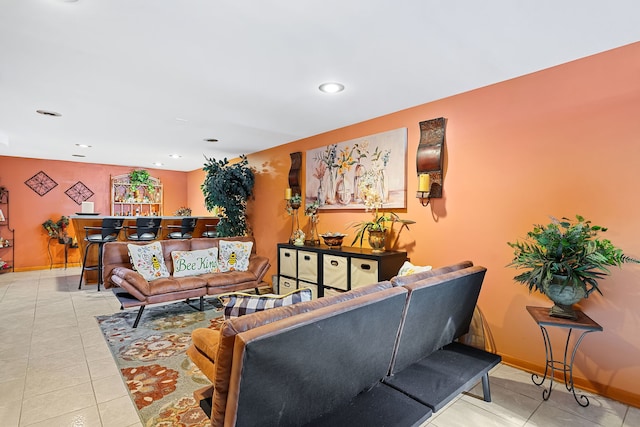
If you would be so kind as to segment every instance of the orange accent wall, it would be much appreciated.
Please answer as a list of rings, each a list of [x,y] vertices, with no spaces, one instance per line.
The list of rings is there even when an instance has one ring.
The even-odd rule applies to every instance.
[[[64,193],[79,180],[95,194],[86,201],[94,201],[94,211],[110,215],[110,177],[130,172],[134,168],[130,167],[0,156],[0,186],[5,186],[10,192],[10,223],[15,232],[15,270],[19,271],[49,268],[50,262],[47,246],[49,239],[41,224],[50,218],[57,220],[63,215],[71,215],[82,208]],[[146,168],[152,176],[160,178],[163,185],[164,199],[164,215],[172,215],[180,206],[186,206],[188,200],[186,192],[187,180],[187,173]],[[59,184],[42,197],[29,188],[25,182],[41,170]],[[52,241],[50,247],[54,267],[64,266],[64,247]],[[82,257],[78,249],[68,249],[68,260],[71,265],[79,265]]]
[[[276,243],[288,240],[291,225],[283,198],[290,166],[289,154],[401,127],[408,128],[408,209],[395,211],[402,217],[418,221],[401,235],[400,243],[415,264],[439,266],[466,259],[489,268],[479,302],[498,350],[506,362],[530,369],[542,370],[544,354],[541,332],[525,309],[526,305],[550,306],[548,299],[513,282],[516,271],[505,267],[513,256],[506,242],[524,237],[534,223],[548,223],[548,215],[573,217],[576,213],[610,229],[606,236],[632,256],[640,257],[640,203],[637,196],[640,171],[640,42],[525,76],[384,116],[250,155],[249,160],[258,171],[254,201],[249,204],[249,214],[261,254],[269,256],[272,264],[271,274],[276,274]],[[640,407],[640,333],[640,265],[625,264],[602,283],[603,296],[591,295],[580,307],[604,327],[604,332],[587,334],[574,361],[577,385]],[[415,174],[415,155],[419,139],[419,121],[445,116],[446,120],[446,165],[443,199],[434,199],[429,207],[422,207],[414,196],[418,183]],[[368,217],[365,212],[321,211],[318,231],[341,231],[350,233],[345,242],[350,242],[354,234],[346,224]],[[562,350],[558,341],[554,354],[561,356]],[[554,339],[561,339],[556,330],[550,330]],[[306,225],[307,219],[300,215],[301,224]]]

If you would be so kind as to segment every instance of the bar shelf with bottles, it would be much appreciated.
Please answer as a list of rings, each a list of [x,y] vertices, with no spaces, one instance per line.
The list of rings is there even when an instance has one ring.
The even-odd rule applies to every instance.
[[[120,175],[111,178],[111,216],[163,216],[163,188],[159,179],[152,177],[149,179],[153,182],[153,186],[140,185],[134,190],[130,184],[128,175]]]

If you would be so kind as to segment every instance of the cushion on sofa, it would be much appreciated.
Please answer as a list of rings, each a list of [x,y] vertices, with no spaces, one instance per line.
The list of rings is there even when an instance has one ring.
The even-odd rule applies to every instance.
[[[473,263],[470,261],[463,261],[458,263],[442,267],[405,276],[396,276],[391,279],[393,286],[405,286],[415,282],[439,275],[444,274],[473,266]]]
[[[275,295],[271,294],[261,295],[255,295],[238,292],[220,296],[224,300],[224,315],[225,319],[229,319],[256,312],[272,308],[290,305],[301,302],[312,300],[312,291],[308,288],[302,288],[283,295]]]
[[[218,248],[210,248],[208,249],[190,251],[175,251],[171,252],[173,264],[173,277],[181,277],[197,275],[208,273],[214,273],[219,271],[218,262]]]
[[[209,380],[213,383],[215,380],[215,362],[214,358],[217,353],[220,334],[218,330],[206,328],[197,328],[191,332],[192,344],[187,350],[187,354]]]
[[[405,276],[432,270],[432,266],[419,266],[415,265],[408,261],[405,261],[401,267],[397,275],[400,276]]]
[[[221,272],[234,271],[247,271],[249,264],[249,258],[252,252],[253,242],[235,241],[219,240],[219,267]]]
[[[150,282],[157,279],[162,278],[169,277],[170,275],[164,261],[161,243],[157,241],[150,244],[144,245],[139,245],[129,244],[127,245],[132,267],[145,278],[144,279]]]

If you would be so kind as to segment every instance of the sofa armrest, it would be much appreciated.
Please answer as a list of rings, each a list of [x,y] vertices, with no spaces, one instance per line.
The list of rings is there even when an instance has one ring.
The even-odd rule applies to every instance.
[[[143,276],[137,272],[131,269],[123,267],[117,267],[112,270],[110,281],[122,288],[139,300],[144,301],[150,293],[149,282],[143,278]]]
[[[252,272],[256,276],[256,281],[261,282],[270,267],[270,263],[268,258],[263,256],[252,254],[249,259],[248,271]]]

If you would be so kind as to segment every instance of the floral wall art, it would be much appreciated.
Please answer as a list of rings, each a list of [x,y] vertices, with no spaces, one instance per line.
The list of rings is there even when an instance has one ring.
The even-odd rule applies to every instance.
[[[305,200],[307,204],[317,202],[319,209],[362,209],[366,208],[363,193],[364,188],[372,189],[377,193],[381,208],[406,208],[406,166],[407,128],[401,128],[344,142],[333,144],[306,151],[306,187]]]

